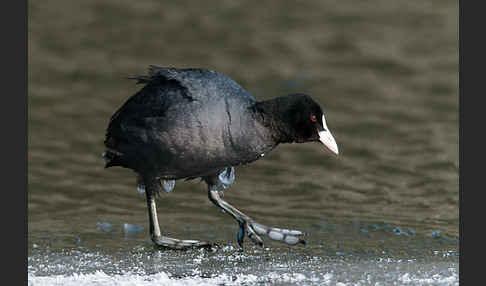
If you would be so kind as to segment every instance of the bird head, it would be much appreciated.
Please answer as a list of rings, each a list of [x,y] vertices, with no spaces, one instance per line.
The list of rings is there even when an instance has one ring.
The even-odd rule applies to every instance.
[[[339,153],[337,144],[327,124],[325,116],[322,109],[319,104],[314,101],[310,96],[303,94],[292,94],[287,97],[288,103],[283,114],[282,120],[286,122],[287,129],[286,132],[293,141],[298,143],[311,142],[321,142],[328,150],[337,155]]]

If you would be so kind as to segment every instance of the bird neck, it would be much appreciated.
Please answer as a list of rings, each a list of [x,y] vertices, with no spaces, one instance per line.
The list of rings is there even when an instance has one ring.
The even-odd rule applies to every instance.
[[[289,122],[287,114],[291,111],[289,106],[286,102],[286,97],[279,97],[273,99],[262,101],[255,103],[254,107],[254,111],[256,115],[257,120],[269,131],[272,137],[276,143],[288,143],[295,142],[292,130],[292,126]]]

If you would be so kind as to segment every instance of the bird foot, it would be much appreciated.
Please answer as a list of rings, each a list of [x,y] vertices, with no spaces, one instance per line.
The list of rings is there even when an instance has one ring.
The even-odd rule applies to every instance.
[[[243,247],[243,241],[245,234],[258,246],[263,247],[264,245],[262,238],[260,236],[266,235],[271,239],[277,241],[282,242],[288,245],[295,245],[299,243],[306,245],[306,241],[300,237],[308,235],[301,231],[295,230],[283,229],[270,227],[251,221],[246,220],[240,223],[240,225],[237,236],[237,240],[240,247]]]
[[[152,236],[152,241],[159,247],[165,248],[168,249],[180,250],[192,248],[208,248],[219,247],[219,244],[204,241],[192,240],[181,240],[164,236]]]

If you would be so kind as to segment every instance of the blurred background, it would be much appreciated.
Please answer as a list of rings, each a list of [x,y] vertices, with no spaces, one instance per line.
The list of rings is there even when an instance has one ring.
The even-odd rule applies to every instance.
[[[28,224],[30,244],[64,237],[63,245],[94,246],[100,237],[99,224],[105,222],[113,226],[126,223],[143,227],[137,241],[148,240],[148,224],[145,197],[136,192],[135,176],[127,169],[115,168],[105,169],[101,156],[106,126],[112,113],[142,87],[126,77],[146,73],[148,65],[179,67],[205,67],[228,75],[250,92],[258,101],[294,92],[308,93],[320,103],[340,149],[339,157],[333,156],[318,144],[282,144],[258,162],[236,168],[236,182],[224,195],[228,201],[261,223],[300,229],[319,234],[308,239],[318,244],[343,244],[347,239],[318,230],[324,224],[340,226],[381,222],[428,236],[433,232],[454,237],[459,236],[458,77],[458,1],[400,1],[378,0],[354,1],[213,1],[76,1],[48,0],[44,1],[29,1],[28,23]],[[203,182],[177,182],[174,192],[160,195],[158,209],[162,227],[177,237],[235,241],[234,221],[210,203]],[[205,233],[211,227],[219,227],[217,235]],[[118,238],[111,237],[105,244],[117,243]]]

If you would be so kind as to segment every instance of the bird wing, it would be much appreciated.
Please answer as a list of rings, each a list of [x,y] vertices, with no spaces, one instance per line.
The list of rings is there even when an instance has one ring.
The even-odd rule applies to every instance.
[[[160,81],[171,81],[178,84],[185,93],[186,98],[190,100],[207,100],[207,97],[221,97],[219,98],[230,96],[245,97],[249,100],[254,101],[254,98],[236,82],[227,76],[212,70],[199,68],[190,68],[180,69],[169,67],[161,67],[150,65],[149,68],[148,75],[137,76],[129,78],[137,80],[137,84],[143,83],[147,84],[148,83]]]
[[[148,75],[129,77],[145,85],[141,90],[131,97],[112,115],[106,133],[105,146],[115,149],[121,139],[130,141],[139,139],[139,133],[129,134],[126,127],[131,126],[136,129],[142,131],[146,128],[146,118],[152,118],[164,123],[168,110],[175,108],[179,109],[195,108],[201,104],[205,106],[214,106],[221,102],[227,102],[230,97],[233,104],[243,107],[251,105],[255,101],[253,97],[234,81],[228,77],[215,71],[195,68],[181,69],[166,67],[149,66]],[[185,104],[193,102],[190,106]]]

